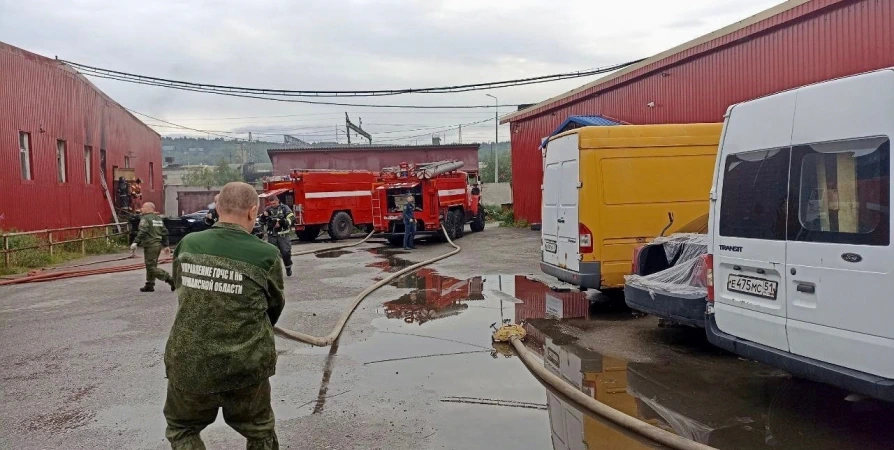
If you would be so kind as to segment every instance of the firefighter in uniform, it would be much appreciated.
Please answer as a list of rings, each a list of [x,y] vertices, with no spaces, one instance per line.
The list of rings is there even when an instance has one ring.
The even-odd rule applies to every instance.
[[[267,202],[267,206],[263,214],[267,227],[267,237],[268,241],[279,249],[288,276],[292,276],[291,243],[289,233],[295,217],[292,211],[287,205],[281,204],[277,196],[270,196]]]
[[[164,247],[166,254],[170,251],[168,247],[168,234],[161,217],[155,211],[155,204],[148,202],[141,207],[141,217],[138,233],[130,249],[135,252],[137,246],[142,246],[144,250],[144,257],[146,272],[146,282],[144,287],[140,288],[140,292],[153,292],[156,279],[168,283],[174,289],[171,275],[158,267],[158,259]]]
[[[258,214],[258,195],[252,186],[235,181],[223,187],[218,205],[220,220],[211,229],[187,235],[177,246],[174,256],[174,279],[178,290],[179,306],[166,346],[164,357],[168,385],[164,413],[167,423],[166,436],[174,450],[206,449],[200,438],[200,432],[215,421],[220,408],[227,424],[246,438],[248,450],[278,449],[269,378],[274,374],[277,360],[273,329],[284,307],[282,265],[278,251],[249,234]]]
[[[220,194],[215,195],[213,203],[209,206],[209,210],[204,219],[205,224],[210,227],[217,223],[219,219],[219,215],[217,211],[217,207],[216,206],[219,201]]]
[[[415,249],[414,240],[416,232],[416,220],[414,216],[415,209],[414,198],[413,194],[406,197],[406,203],[403,209],[403,219],[405,231],[404,234],[404,249],[408,250],[411,249]]]

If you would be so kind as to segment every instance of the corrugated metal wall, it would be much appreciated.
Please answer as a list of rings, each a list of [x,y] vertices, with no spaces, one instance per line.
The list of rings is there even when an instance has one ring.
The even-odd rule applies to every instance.
[[[29,230],[95,224],[111,221],[112,216],[99,181],[101,149],[106,149],[107,182],[112,190],[112,170],[114,166],[125,167],[126,156],[143,182],[143,202],[151,201],[163,209],[163,193],[160,137],[81,76],[55,61],[0,43],[0,229]],[[19,159],[19,131],[30,133],[33,181],[23,181]],[[65,140],[67,165],[67,182],[59,183],[57,177],[56,153],[57,140]],[[91,184],[86,181],[85,145],[92,147],[91,163],[92,171]],[[153,176],[150,180],[150,163]]]
[[[421,163],[448,160],[460,160],[464,162],[464,170],[478,170],[478,145],[470,146],[442,145],[441,148],[416,148],[409,146],[397,146],[390,148],[375,148],[351,150],[328,150],[323,149],[312,151],[299,150],[294,152],[284,151],[273,151],[269,152],[273,166],[274,175],[288,175],[291,169],[373,170],[378,171],[385,167],[396,166],[403,162],[412,163]]]
[[[676,55],[669,57],[670,63],[653,64],[639,76],[553,110],[545,109],[544,114],[511,122],[513,199],[516,218],[540,222],[542,163],[539,147],[541,140],[570,115],[600,114],[635,124],[722,122],[725,111],[732,104],[803,85],[894,65],[894,0],[815,0],[799,7],[765,20],[743,30],[701,45],[701,53],[693,49],[686,51],[688,59]],[[646,105],[655,102],[654,109]]]

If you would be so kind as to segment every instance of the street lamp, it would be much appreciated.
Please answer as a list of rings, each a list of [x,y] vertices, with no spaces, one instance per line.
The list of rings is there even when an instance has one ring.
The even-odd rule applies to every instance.
[[[496,148],[498,141],[498,125],[499,127],[498,114],[499,102],[496,96],[489,94],[485,94],[489,97],[493,98],[495,101],[495,139],[492,147],[494,155],[494,163],[495,176],[494,183],[499,183],[498,172],[498,158]]]

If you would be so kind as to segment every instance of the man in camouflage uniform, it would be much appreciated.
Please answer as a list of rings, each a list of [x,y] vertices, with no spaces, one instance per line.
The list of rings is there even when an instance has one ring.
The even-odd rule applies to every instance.
[[[144,287],[140,288],[140,292],[153,292],[156,279],[166,282],[171,286],[171,291],[175,290],[171,275],[158,267],[158,259],[164,247],[166,254],[170,251],[168,247],[168,234],[161,217],[155,211],[155,204],[148,202],[141,207],[141,217],[138,233],[130,249],[135,252],[137,246],[142,246],[144,250],[144,257],[146,272],[146,282]]]
[[[295,217],[292,211],[288,206],[281,203],[277,196],[272,196],[267,199],[267,206],[263,214],[267,225],[267,236],[268,242],[278,247],[279,251],[284,263],[287,275],[292,276],[291,244],[290,235],[291,227]]]
[[[179,297],[179,307],[166,347],[164,358],[168,383],[164,412],[167,422],[166,436],[173,449],[206,449],[199,435],[206,426],[214,422],[220,407],[226,423],[246,438],[248,450],[278,449],[269,379],[274,374],[277,358],[272,330],[284,307],[282,263],[276,249],[249,234],[257,216],[258,198],[256,191],[249,184],[234,182],[223,187],[217,207],[220,219],[211,229],[187,235],[177,246],[174,256],[174,275]]]

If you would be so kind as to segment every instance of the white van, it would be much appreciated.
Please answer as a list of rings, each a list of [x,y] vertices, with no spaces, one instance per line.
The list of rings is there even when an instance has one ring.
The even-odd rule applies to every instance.
[[[894,402],[894,264],[890,220],[890,141],[894,134],[894,69],[886,69],[808,86],[731,106],[728,110],[714,176],[709,223],[709,300],[706,327],[709,341],[734,353],[779,367],[801,377],[832,384],[856,392]]]

